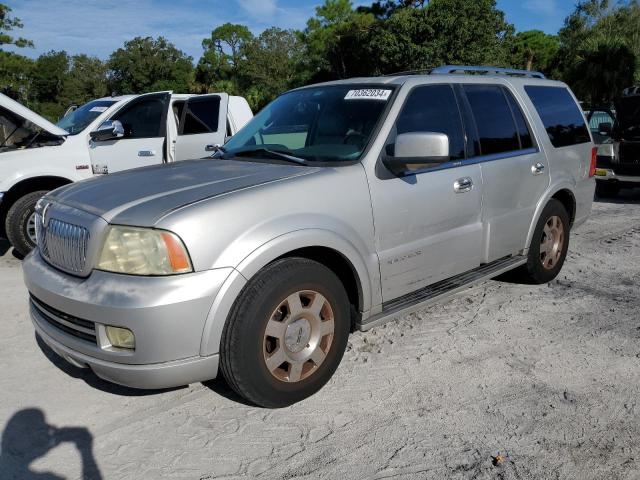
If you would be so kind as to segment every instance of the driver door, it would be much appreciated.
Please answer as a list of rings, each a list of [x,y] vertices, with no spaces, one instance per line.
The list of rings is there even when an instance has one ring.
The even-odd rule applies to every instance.
[[[121,122],[124,128],[124,137],[100,141],[90,140],[90,155],[94,174],[105,174],[145,166],[163,163],[165,156],[165,150],[167,115],[171,96],[171,92],[161,92],[141,95],[133,99],[112,115],[108,120],[117,120]]]
[[[194,96],[187,99],[181,112],[178,128],[177,137],[173,141],[175,152],[175,160],[199,159],[211,155],[215,144],[221,145],[225,143],[227,122],[228,94],[224,93],[211,94]]]

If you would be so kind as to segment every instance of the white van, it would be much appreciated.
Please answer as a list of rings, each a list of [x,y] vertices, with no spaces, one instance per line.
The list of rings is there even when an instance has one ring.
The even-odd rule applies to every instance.
[[[143,166],[204,157],[211,154],[221,144],[245,125],[254,116],[245,98],[219,93],[200,95],[175,94],[171,92],[152,93],[103,98],[91,101],[69,113],[55,125],[12,99],[0,94],[0,228],[19,253],[26,255],[35,245],[34,207],[37,201],[43,194],[62,185],[94,176]]]

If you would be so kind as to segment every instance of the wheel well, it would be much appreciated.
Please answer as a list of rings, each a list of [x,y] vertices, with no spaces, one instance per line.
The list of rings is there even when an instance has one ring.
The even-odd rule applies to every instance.
[[[553,198],[561,202],[567,211],[569,215],[571,226],[573,223],[575,218],[576,208],[576,203],[575,198],[572,193],[568,189],[564,189],[555,193],[552,197]]]
[[[5,221],[8,210],[17,200],[26,194],[40,190],[51,190],[67,184],[72,183],[72,181],[64,177],[48,176],[41,176],[22,180],[14,185],[6,192],[0,205],[0,234],[5,235]]]
[[[315,247],[306,247],[289,252],[278,258],[296,257],[300,257],[315,261],[325,266],[335,273],[344,286],[352,308],[351,310],[352,330],[354,330],[359,313],[363,309],[362,300],[362,288],[356,272],[351,262],[340,253],[330,248],[317,246]]]

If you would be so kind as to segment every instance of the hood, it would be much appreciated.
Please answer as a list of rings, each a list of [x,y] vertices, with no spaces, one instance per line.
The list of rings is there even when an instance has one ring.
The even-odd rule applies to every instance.
[[[209,159],[185,161],[141,168],[108,175],[102,177],[64,186],[47,195],[48,199],[97,215],[112,223],[142,226],[153,226],[166,214],[186,205],[257,185],[311,173],[320,169],[311,167],[242,161]]]
[[[19,103],[3,94],[0,94],[0,106],[5,108],[24,119],[29,121],[46,131],[57,136],[66,136],[70,134],[67,131],[58,127],[52,123],[36,113]]]
[[[614,100],[616,111],[617,128],[618,132],[622,137],[629,136],[636,138],[640,137],[640,95],[631,95],[620,97]]]

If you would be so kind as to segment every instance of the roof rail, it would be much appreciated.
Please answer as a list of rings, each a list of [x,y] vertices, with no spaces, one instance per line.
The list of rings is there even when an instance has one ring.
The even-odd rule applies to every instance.
[[[447,65],[434,68],[431,72],[431,74],[450,74],[461,73],[463,74],[469,72],[490,75],[501,75],[527,77],[545,79],[545,75],[539,72],[533,71],[513,69],[503,68],[488,66],[474,66],[452,65]]]
[[[410,70],[388,73],[381,76],[385,77],[399,76],[412,75],[429,75],[432,70],[430,69],[425,69],[421,70]]]

